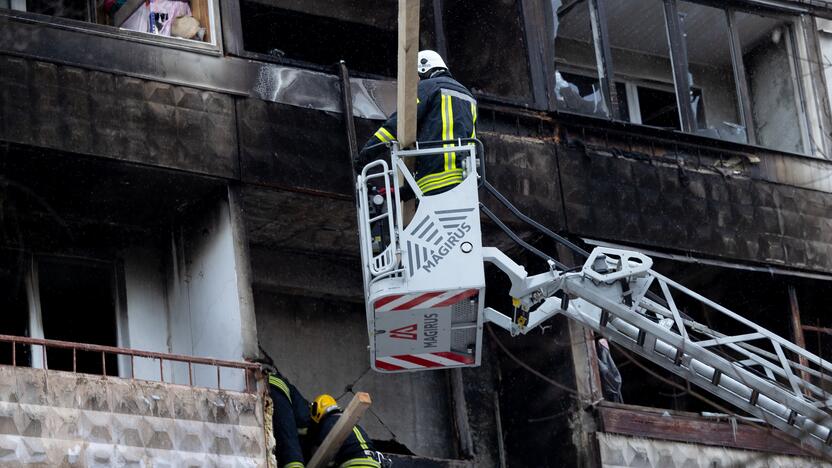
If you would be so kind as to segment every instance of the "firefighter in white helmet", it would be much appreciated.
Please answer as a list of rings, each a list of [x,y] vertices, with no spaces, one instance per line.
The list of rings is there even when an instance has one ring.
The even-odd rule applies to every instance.
[[[421,142],[444,141],[476,137],[477,103],[469,90],[454,79],[441,56],[433,50],[423,50],[418,53],[418,72],[420,79],[418,87],[417,112],[417,140]],[[463,170],[455,152],[448,152],[436,156],[419,158],[416,163],[415,174],[417,184],[423,193],[428,195],[446,192],[463,181]],[[357,171],[372,160],[382,156],[384,148],[380,143],[387,143],[396,140],[397,115],[395,112],[373,135],[362,150],[355,164]]]

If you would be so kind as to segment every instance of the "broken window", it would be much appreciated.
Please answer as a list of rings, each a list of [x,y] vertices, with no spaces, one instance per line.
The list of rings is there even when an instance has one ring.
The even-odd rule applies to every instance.
[[[515,101],[528,102],[532,100],[531,78],[519,0],[445,0],[443,4],[444,21],[448,52],[448,64],[451,71],[458,80],[473,91]]]
[[[397,4],[390,2],[352,2],[296,0],[240,0],[240,9],[244,48],[250,52],[268,55],[276,59],[316,64],[329,67],[343,59],[352,70],[389,77],[395,76],[397,63]]]
[[[615,81],[627,82],[626,99],[619,100],[619,106],[625,101],[628,106],[626,112],[619,113],[628,115],[631,122],[673,129],[679,129],[678,107],[673,89],[674,83],[664,15],[663,2],[659,0],[606,0],[608,22],[607,26],[615,77]]]
[[[117,346],[115,271],[112,263],[48,257],[36,257],[34,276],[37,287],[33,294],[35,304],[30,318],[32,335],[49,339],[112,346]],[[106,375],[118,375],[117,356],[109,354],[102,360],[102,353],[77,351],[74,357],[71,349],[48,348],[46,354],[46,366],[50,369],[67,370],[103,375],[106,364]],[[39,348],[33,350],[33,359],[39,367],[43,365]]]
[[[794,58],[794,40],[791,24],[786,21],[738,11],[735,15],[735,26],[740,43],[742,60],[744,66],[750,112],[750,122],[756,143],[762,146],[784,151],[802,153],[806,152],[804,113],[801,108],[801,101],[796,62]]]
[[[589,0],[582,0],[559,5],[556,12],[555,31],[555,55],[556,59],[555,92],[558,110],[562,110],[607,117],[608,112],[596,63],[596,53],[590,16]]]
[[[731,46],[731,38],[726,10],[680,0],[678,4],[679,18],[688,60],[688,72],[691,88],[689,103],[693,114],[694,132],[706,136],[742,143],[748,142],[739,104]]]
[[[106,0],[100,1],[78,0],[0,0],[0,8],[39,14],[68,19],[77,20],[162,36],[188,39],[216,44],[216,40],[212,32],[217,7],[215,2],[208,0]]]

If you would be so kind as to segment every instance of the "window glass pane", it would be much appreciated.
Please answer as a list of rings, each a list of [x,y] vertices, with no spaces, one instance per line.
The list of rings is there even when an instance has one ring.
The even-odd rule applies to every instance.
[[[757,144],[779,150],[802,153],[805,151],[804,130],[794,62],[791,29],[788,23],[780,20],[742,12],[736,12],[736,26],[741,44],[743,61],[749,93],[752,122]]]
[[[0,7],[111,26],[159,35],[214,43],[211,33],[212,16],[210,0],[148,0],[144,1],[132,0],[0,0]]]
[[[600,84],[590,17],[589,2],[585,0],[576,2],[567,2],[557,8],[555,27],[555,50],[556,64],[555,91],[558,109],[592,115],[607,116],[608,112]],[[556,0],[555,4],[562,3]]]
[[[48,259],[38,261],[38,280],[44,337],[48,339],[113,346],[117,346],[116,331],[115,295],[113,287],[113,270],[111,266]],[[47,352],[47,364],[49,369],[72,370],[72,350],[50,348]],[[102,361],[100,353],[86,353],[78,352],[77,357],[77,371],[98,374],[102,374]],[[107,375],[118,375],[115,355],[107,355]]]
[[[670,116],[679,111],[674,99],[668,99],[668,94],[673,95],[674,83],[669,51],[663,5],[662,0],[606,0],[608,21],[608,29],[616,81],[625,82],[638,85],[634,90],[631,86],[625,99],[619,99],[619,110],[622,115],[629,115],[630,122],[679,129],[678,116],[674,119]],[[621,105],[626,102],[630,105],[626,111]],[[634,99],[638,100],[639,106],[634,106]],[[645,108],[637,115],[640,106]],[[657,92],[664,89],[668,92]]]
[[[448,63],[450,70],[461,83],[476,91],[529,103],[532,97],[530,72],[519,0],[444,0],[444,20],[448,52]]]
[[[240,0],[244,47],[247,51],[271,55],[275,57],[330,66],[343,59],[351,70],[390,77],[395,76],[397,67],[397,6],[395,2],[373,2],[365,0],[352,2],[311,2],[307,0]]]
[[[725,10],[683,1],[678,3],[678,8],[682,30],[685,35],[685,42],[689,65],[688,69],[692,87],[690,102],[696,125],[696,133],[716,138],[743,143],[747,142],[745,127],[742,122],[734,71],[727,12]]]

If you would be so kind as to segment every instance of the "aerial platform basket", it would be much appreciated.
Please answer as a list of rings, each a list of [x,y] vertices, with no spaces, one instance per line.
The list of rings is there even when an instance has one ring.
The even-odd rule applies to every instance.
[[[418,370],[478,366],[481,358],[484,292],[485,284],[479,215],[477,157],[481,144],[475,140],[457,140],[419,146],[412,150],[401,150],[395,142],[391,148],[391,163],[380,159],[366,166],[357,179],[358,220],[368,329],[372,367],[379,372],[401,372]],[[427,157],[446,156],[462,169],[463,181],[449,191],[434,195],[423,195],[405,161]],[[406,186],[415,194],[416,211],[411,217],[404,213],[413,202],[402,204],[402,190]]]

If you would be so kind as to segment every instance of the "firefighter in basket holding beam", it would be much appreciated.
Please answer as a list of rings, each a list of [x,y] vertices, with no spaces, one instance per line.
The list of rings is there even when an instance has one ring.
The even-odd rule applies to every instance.
[[[417,109],[417,140],[421,142],[442,141],[472,138],[476,138],[477,103],[469,90],[454,79],[441,56],[431,49],[418,52],[418,70],[420,81],[418,86]],[[415,167],[415,178],[418,186],[425,195],[432,195],[446,192],[463,181],[462,161],[458,161],[454,152],[418,158]],[[393,113],[387,121],[379,128],[365,145],[353,166],[359,171],[368,163],[383,156],[386,144],[396,140],[397,114]]]

